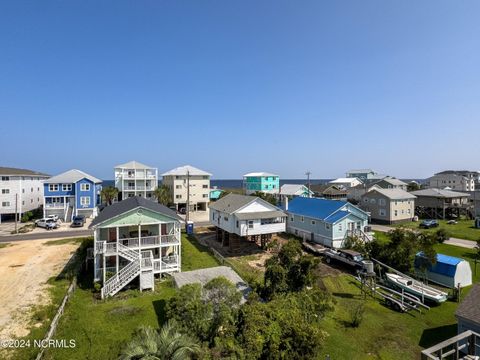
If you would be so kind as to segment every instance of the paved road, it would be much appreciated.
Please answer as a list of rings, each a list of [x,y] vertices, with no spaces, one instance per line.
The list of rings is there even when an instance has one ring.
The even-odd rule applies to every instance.
[[[471,249],[475,249],[476,247],[476,242],[474,241],[464,239],[454,238],[451,237],[443,243],[450,245]],[[392,227],[381,225],[371,225],[373,231],[386,232],[390,232],[388,231],[395,229]]]
[[[65,231],[60,231],[52,230],[50,231],[46,231],[43,233],[26,234],[22,234],[6,236],[0,236],[0,242],[9,242],[31,240],[44,239],[61,238],[76,237],[93,236],[93,230],[87,230]]]

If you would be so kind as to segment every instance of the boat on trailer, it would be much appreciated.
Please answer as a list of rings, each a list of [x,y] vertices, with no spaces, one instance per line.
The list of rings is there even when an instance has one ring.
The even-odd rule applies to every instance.
[[[442,291],[407,277],[392,273],[387,273],[386,275],[388,282],[422,299],[427,300],[438,303],[446,302],[448,294]]]

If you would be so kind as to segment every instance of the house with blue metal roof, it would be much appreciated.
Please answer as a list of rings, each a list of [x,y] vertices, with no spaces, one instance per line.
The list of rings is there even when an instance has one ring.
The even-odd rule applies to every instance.
[[[435,264],[427,265],[426,274],[423,273],[422,265],[425,258],[422,252],[418,252],[416,256],[414,265],[417,272],[426,276],[429,281],[451,288],[455,288],[460,284],[461,287],[472,285],[472,273],[470,263],[464,259],[442,254],[437,254],[436,260]]]
[[[365,232],[365,228],[368,224],[368,214],[364,211],[350,203],[344,201],[323,199],[319,198],[310,198],[298,197],[284,204],[285,210],[288,216],[287,221],[287,232],[303,238],[305,240],[334,248],[342,248],[347,237],[354,234],[362,234],[362,236],[369,237]]]

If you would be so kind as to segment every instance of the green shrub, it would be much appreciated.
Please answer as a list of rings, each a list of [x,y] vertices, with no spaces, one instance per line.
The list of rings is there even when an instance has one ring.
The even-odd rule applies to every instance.
[[[350,326],[355,328],[359,326],[363,320],[365,310],[365,306],[363,302],[362,303],[356,304],[352,304],[352,305],[349,310],[350,319]]]
[[[29,212],[25,212],[22,216],[21,221],[23,223],[28,222],[31,218],[32,220],[33,214],[31,211],[27,211]]]
[[[102,287],[100,283],[99,282],[95,282],[94,285],[94,290],[97,294],[98,293],[100,292]]]

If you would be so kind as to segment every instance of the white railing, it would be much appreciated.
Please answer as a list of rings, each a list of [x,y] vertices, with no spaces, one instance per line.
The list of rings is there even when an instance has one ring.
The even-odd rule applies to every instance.
[[[65,203],[46,203],[45,206],[45,208],[49,208],[62,209],[65,207]]]
[[[105,298],[107,296],[111,296],[115,294],[119,291],[134,278],[140,273],[140,261],[132,261],[114,276],[107,280],[102,288],[101,293],[102,298]]]
[[[135,261],[139,258],[139,254],[135,251],[130,248],[123,245],[119,243],[118,246],[118,251],[120,255],[127,259],[131,261]]]
[[[155,271],[164,271],[173,270],[179,268],[179,259],[178,255],[172,255],[170,256],[166,256],[160,259],[153,259],[154,272]]]
[[[105,253],[116,253],[117,251],[117,243],[115,242],[106,242],[105,245]]]

